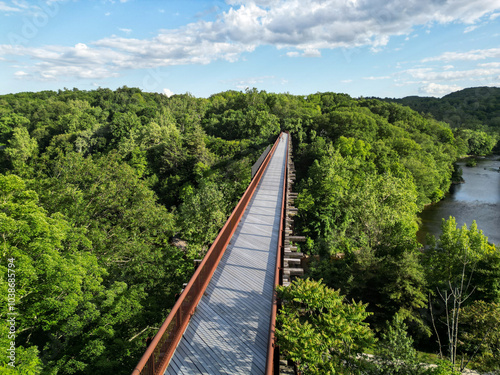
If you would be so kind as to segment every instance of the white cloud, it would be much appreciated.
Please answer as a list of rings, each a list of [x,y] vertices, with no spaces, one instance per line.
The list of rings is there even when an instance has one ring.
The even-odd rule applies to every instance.
[[[24,78],[30,75],[28,74],[30,73],[27,73],[23,71],[18,71],[14,73],[14,76],[17,78]]]
[[[481,86],[498,86],[500,83],[500,63],[488,63],[486,64],[478,64],[477,66],[467,69],[459,69],[449,66],[445,66],[440,68],[434,67],[421,67],[404,70],[395,74],[395,82],[396,86],[406,86],[410,85],[419,87],[419,92],[424,95],[441,96],[451,92],[459,90],[464,87]]]
[[[389,76],[377,76],[379,77],[373,76],[369,76],[371,77],[363,77],[363,79],[368,80],[380,80],[391,79],[391,77]]]
[[[23,9],[27,9],[31,6],[26,2],[28,1],[22,0],[12,0],[12,3],[16,5],[18,7]]]
[[[350,83],[354,81],[351,79],[345,79],[347,80],[342,80],[339,82],[344,83]]]
[[[120,28],[118,29],[126,34],[130,34],[132,31],[132,29],[124,28]]]
[[[293,49],[286,56],[320,57],[323,49],[343,48],[350,50],[354,47],[367,46],[376,52],[384,48],[393,35],[410,35],[417,24],[431,27],[436,23],[458,23],[472,25],[485,17],[492,17],[492,12],[500,8],[500,0],[456,0],[452,2],[431,0],[373,0],[369,1],[319,0],[227,0],[232,7],[218,16],[215,21],[208,22],[201,20],[176,29],[160,30],[156,36],[148,39],[140,39],[112,36],[89,43],[86,49],[64,46],[45,46],[42,52],[39,48],[12,50],[0,45],[0,56],[9,54],[30,57],[34,62],[28,71],[45,79],[52,76],[57,77],[57,73],[79,77],[91,76],[95,78],[116,75],[123,69],[139,69],[188,64],[207,64],[216,60],[238,61],[244,53],[253,52],[258,46],[265,45]],[[483,55],[500,56],[500,49],[488,52],[471,51],[467,55],[469,59],[481,59]],[[445,61],[460,58],[459,54],[451,53],[425,61]],[[0,2],[0,6],[7,6],[5,2]]]
[[[226,2],[230,5],[237,5],[254,4],[259,6],[268,8],[272,6],[276,6],[281,0],[226,0]]]
[[[75,45],[75,50],[79,51],[88,50],[88,46],[86,44],[82,43],[79,43]]]
[[[452,81],[468,79],[478,79],[486,77],[492,77],[496,75],[500,74],[500,69],[496,68],[478,68],[466,70],[459,70],[435,71],[431,68],[418,68],[414,69],[409,69],[405,72],[412,77],[419,80],[428,82],[435,81]]]
[[[0,12],[20,12],[22,9],[19,7],[13,7],[9,5],[2,1],[0,1]]]
[[[170,89],[166,88],[163,89],[163,94],[168,97],[170,97],[174,95],[174,94]]]
[[[426,95],[432,95],[430,96],[440,97],[455,91],[461,90],[464,88],[456,85],[446,85],[434,83],[429,83],[419,88],[419,93]]]
[[[303,54],[304,57],[321,57],[321,53],[318,49],[312,48],[310,49],[306,49]]]
[[[296,51],[288,52],[287,51],[286,56],[291,57],[321,57],[321,51],[317,49],[307,49],[302,52],[303,53]]]
[[[465,52],[445,52],[439,56],[423,59],[422,62],[441,61],[447,61],[465,60],[472,61],[485,59],[490,58],[500,58],[500,48],[492,48],[490,49],[478,49]]]
[[[478,28],[478,25],[472,25],[474,26],[469,26],[465,28],[464,33],[468,33],[473,31]]]
[[[19,46],[0,45],[0,55],[4,54],[20,56],[28,56],[37,61],[30,69],[29,75],[25,75],[25,77],[37,76],[40,80],[56,80],[61,77],[92,78],[103,78],[119,75],[109,62],[112,61],[116,64],[120,61],[121,56],[112,50],[99,50],[93,49],[82,43],[78,43],[73,47],[68,47],[50,46],[42,48],[31,48]]]
[[[37,1],[17,0],[11,0],[9,4],[4,1],[0,1],[0,12],[4,12],[9,13],[14,12],[33,17],[44,17],[48,16],[52,17],[58,12],[59,8],[59,3],[63,3],[69,0],[41,0]]]
[[[493,62],[489,63],[485,63],[479,64],[477,65],[481,67],[494,68],[500,68],[500,62]]]

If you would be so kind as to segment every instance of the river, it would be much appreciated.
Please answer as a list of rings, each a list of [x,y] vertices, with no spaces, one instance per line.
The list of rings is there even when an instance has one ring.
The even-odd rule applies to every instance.
[[[477,158],[477,167],[465,167],[465,161],[461,161],[456,164],[462,167],[465,183],[452,186],[449,193],[440,202],[427,206],[420,215],[422,223],[417,236],[421,243],[425,243],[425,234],[429,233],[438,236],[442,219],[454,216],[460,228],[465,222],[469,228],[473,220],[476,220],[478,227],[488,238],[490,242],[500,246],[500,156],[495,155],[485,158]]]

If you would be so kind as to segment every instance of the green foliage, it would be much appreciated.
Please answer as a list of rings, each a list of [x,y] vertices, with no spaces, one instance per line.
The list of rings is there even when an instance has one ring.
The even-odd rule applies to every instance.
[[[102,374],[127,374],[142,354],[146,337],[152,336],[174,303],[174,297],[193,272],[192,260],[210,244],[250,181],[250,167],[281,129],[292,132],[298,189],[296,231],[309,237],[303,251],[318,255],[318,262],[312,262],[310,274],[353,299],[369,302],[368,306],[342,304],[340,295],[331,297],[343,312],[345,305],[357,311],[356,325],[364,319],[380,332],[397,312],[417,341],[428,334],[429,328],[418,313],[426,303],[426,283],[434,291],[443,272],[423,264],[415,237],[418,211],[426,204],[437,201],[448,191],[457,157],[468,152],[487,153],[496,135],[479,122],[495,127],[493,90],[478,90],[475,94],[488,106],[468,106],[466,98],[450,96],[449,112],[471,121],[475,112],[479,120],[470,122],[470,130],[456,129],[401,105],[374,99],[353,99],[347,95],[328,92],[302,96],[269,93],[252,89],[245,92],[227,91],[202,100],[189,94],[171,96],[143,92],[136,88],[123,87],[114,91],[101,88],[93,91],[63,90],[0,96],[0,163],[5,193],[2,224],[8,248],[21,254],[19,260],[25,282],[21,306],[25,327],[19,352],[27,372]],[[488,250],[475,260],[472,276],[476,298],[498,303],[500,294],[500,257],[497,252]],[[321,361],[336,355],[348,358],[349,344],[343,343],[344,349],[313,357]],[[313,313],[297,317],[301,324],[322,323]],[[309,341],[331,345],[308,327]],[[174,236],[187,242],[187,248],[179,249],[169,244]],[[473,235],[468,242],[478,242]]]
[[[442,226],[442,233],[437,241],[433,240],[429,241],[429,247],[425,253],[426,263],[426,268],[431,286],[435,288],[446,287],[450,284],[455,285],[460,282],[464,269],[468,277],[473,277],[477,269],[479,262],[488,258],[493,259],[497,254],[496,248],[488,243],[488,239],[478,227],[475,220],[469,228],[465,225],[458,229],[455,218],[451,217],[447,220],[443,219]],[[488,293],[496,294],[492,291]]]
[[[41,337],[58,337],[78,335],[82,332],[72,325],[74,317],[92,315],[96,308],[94,296],[102,291],[101,280],[106,271],[98,265],[96,256],[90,252],[90,242],[85,236],[85,231],[74,228],[59,214],[48,216],[43,208],[38,206],[38,196],[34,191],[26,189],[24,181],[15,175],[5,176],[0,175],[0,212],[0,232],[2,239],[2,289],[6,288],[7,259],[14,259],[16,274],[16,310],[19,314],[16,318],[16,327],[19,334],[18,342],[23,342],[20,352],[21,371],[25,366],[38,369],[41,363],[36,357],[37,350],[35,345],[39,344]],[[1,317],[6,318],[7,307],[4,303]],[[45,346],[43,356],[47,350]]]
[[[373,246],[386,243],[395,227],[400,229],[398,235],[405,232],[412,236],[416,231],[415,215],[417,210],[415,188],[410,178],[399,178],[389,173],[382,175],[376,174],[374,165],[370,159],[369,146],[362,141],[357,141],[341,138],[338,146],[340,151],[332,147],[326,149],[326,155],[314,162],[309,171],[309,178],[305,183],[297,201],[300,221],[307,224],[306,232],[316,237],[333,238],[338,242],[350,239],[350,247]]]
[[[400,103],[408,106],[420,113],[428,114],[439,120],[449,123],[456,131],[457,141],[464,144],[461,148],[461,154],[470,153],[476,155],[482,155],[490,153],[493,146],[497,143],[500,138],[500,112],[499,108],[500,98],[500,89],[493,87],[477,87],[466,89],[449,94],[440,99],[422,97],[408,97],[401,99],[385,99],[388,101]]]
[[[418,374],[422,373],[422,367],[418,361],[417,353],[413,346],[413,339],[408,336],[407,329],[403,319],[399,314],[395,314],[391,323],[388,327],[386,332],[382,333],[381,339],[377,346],[376,357],[375,361],[380,373],[391,375],[400,374],[408,375],[413,374]]]
[[[152,337],[174,303],[176,295],[193,272],[193,260],[214,238],[250,180],[250,167],[268,144],[268,138],[280,132],[280,121],[256,92],[240,95],[226,110],[243,111],[246,123],[235,125],[241,136],[262,139],[229,141],[207,136],[202,125],[216,110],[206,115],[210,102],[187,94],[168,98],[159,94],[142,93],[139,89],[124,87],[115,91],[100,89],[93,91],[68,90],[8,95],[0,97],[0,166],[5,174],[5,186],[19,185],[4,213],[4,242],[11,248],[15,242],[23,283],[19,290],[23,298],[19,308],[24,320],[20,341],[26,347],[18,346],[19,369],[25,368],[44,373],[63,374],[77,373],[90,374],[129,373],[144,351],[146,337]],[[26,216],[9,217],[13,201],[22,202]],[[187,241],[187,248],[179,249],[168,243],[175,236]],[[286,103],[282,103],[276,113],[286,113]],[[14,177],[12,173],[20,174],[25,180]],[[22,240],[15,237],[22,230]]]
[[[8,142],[8,147],[4,150],[4,154],[10,162],[14,171],[22,173],[26,168],[26,161],[36,155],[37,149],[38,148],[36,140],[31,138],[26,128],[22,127],[18,127],[13,130],[12,138]]]
[[[352,298],[360,299],[370,303],[370,311],[377,312],[371,322],[380,325],[395,312],[399,311],[409,318],[419,321],[414,312],[425,305],[426,299],[423,289],[425,282],[415,249],[415,234],[417,227],[415,220],[417,209],[415,202],[417,196],[414,185],[408,177],[399,178],[390,174],[380,175],[375,172],[375,168],[368,158],[367,145],[358,140],[358,157],[347,146],[354,143],[344,138],[340,138],[340,152],[332,150],[318,162],[311,167],[306,187],[300,194],[296,204],[299,209],[299,219],[308,225],[304,230],[315,238],[320,238],[318,253],[325,257],[322,266],[312,273],[316,277],[324,277],[329,286],[342,289]],[[330,256],[339,253],[347,254],[342,261],[330,260]],[[421,330],[426,331],[420,322]]]
[[[496,251],[489,251],[481,257],[478,262],[474,273],[472,276],[472,281],[475,287],[474,294],[475,299],[490,302],[500,303],[500,252],[496,246]]]
[[[215,238],[227,219],[228,215],[227,204],[225,201],[225,196],[216,184],[212,182],[203,182],[198,189],[194,189],[190,186],[185,187],[182,198],[184,202],[180,205],[178,218],[183,235],[188,241],[198,243],[206,246],[210,244]]]
[[[467,160],[466,165],[468,167],[475,167],[477,164],[477,160],[475,158],[471,158]]]
[[[413,345],[414,341],[408,334],[407,328],[401,315],[396,314],[387,328],[381,335],[381,339],[377,344],[373,360],[367,361],[365,373],[373,375],[399,374],[406,375],[458,375],[461,373],[456,371],[451,363],[444,360],[440,360],[435,364],[431,364],[423,363]]]
[[[458,133],[461,138],[467,143],[468,147],[468,154],[479,156],[486,155],[490,154],[497,141],[495,137],[490,135],[483,131],[477,130],[465,129],[461,129]]]
[[[355,302],[347,303],[338,291],[332,290],[319,281],[297,279],[288,287],[278,287],[278,295],[283,304],[277,319],[278,328],[276,332],[278,343],[284,354],[295,362],[300,370],[305,374],[352,374],[359,373],[360,362],[356,355],[374,344],[374,337],[367,324],[362,321],[370,314],[365,311],[365,305]]]
[[[428,370],[423,373],[426,375],[461,375],[461,372],[455,369],[453,365],[449,362],[445,360],[442,360],[438,362],[438,363],[435,367],[431,367],[427,369]]]
[[[498,328],[500,325],[500,305],[497,303],[487,303],[483,301],[476,301],[462,310],[462,318],[461,322],[463,326],[460,343],[461,348],[474,363],[476,368],[483,372],[500,369],[500,332]]]
[[[329,256],[320,258],[317,262],[313,262],[309,271],[309,275],[314,278],[324,278],[327,285],[336,289],[340,289],[349,299],[362,300],[368,304],[367,310],[374,314],[367,319],[374,330],[383,330],[387,322],[397,313],[408,322],[411,328],[411,332],[426,340],[430,334],[430,329],[421,318],[420,311],[427,304],[425,272],[420,261],[419,252],[407,247],[392,250],[389,254],[388,249],[382,250],[364,249],[338,259]]]
[[[446,348],[446,353],[454,367],[459,365],[459,358],[463,356],[466,350],[470,356],[474,351],[470,348],[475,345],[478,350],[478,332],[472,333],[474,324],[470,312],[476,311],[478,320],[480,315],[491,314],[485,307],[484,302],[473,302],[480,298],[486,298],[492,301],[498,301],[499,263],[500,256],[494,245],[489,244],[487,238],[477,227],[474,221],[469,229],[465,224],[462,228],[457,228],[455,219],[451,217],[442,223],[442,233],[437,241],[430,241],[430,246],[425,255],[426,267],[430,288],[430,292],[437,296],[443,308],[435,312],[433,317],[436,334],[441,342],[441,346]],[[463,326],[464,320],[469,322],[469,328]],[[499,307],[492,303],[493,311]]]
[[[491,126],[497,126],[497,119],[500,115],[498,108],[498,103],[500,95],[500,89],[493,87],[477,87],[462,90],[449,94],[440,99],[425,97],[408,97],[401,99],[391,99],[389,100],[404,104],[421,113],[430,113],[436,118],[448,122],[454,126],[467,125],[471,125],[479,121]]]
[[[269,111],[269,107],[265,102],[266,93],[259,93],[255,90],[247,92],[247,94],[232,92],[231,91],[211,97],[211,105],[208,110],[207,116],[203,123],[205,128],[209,134],[226,139],[230,140],[242,138],[258,138],[267,139],[280,133],[280,127],[279,118]]]

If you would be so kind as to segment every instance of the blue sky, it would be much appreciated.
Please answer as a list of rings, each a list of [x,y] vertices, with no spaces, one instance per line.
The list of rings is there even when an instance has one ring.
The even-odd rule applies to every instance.
[[[329,91],[346,93],[354,96],[402,97],[412,95],[439,97],[462,88],[480,86],[500,86],[500,0],[166,0],[162,1],[148,0],[0,0],[0,94],[28,91],[54,90],[74,87],[84,90],[106,87],[113,89],[124,85],[169,95],[188,92],[200,98],[226,90],[244,90],[248,87],[271,92],[285,92],[301,94]]]

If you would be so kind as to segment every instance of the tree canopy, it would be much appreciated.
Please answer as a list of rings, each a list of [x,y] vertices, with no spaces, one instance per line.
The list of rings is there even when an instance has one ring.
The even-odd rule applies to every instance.
[[[282,334],[286,341],[306,323],[304,343],[318,346],[302,353],[287,349],[302,364],[308,362],[303,353],[313,353],[308,369],[334,369],[371,344],[375,335],[381,335],[397,314],[393,331],[402,337],[403,324],[417,346],[426,348],[433,328],[423,312],[429,304],[429,293],[457,274],[466,237],[473,252],[475,300],[498,304],[500,262],[497,249],[483,240],[477,227],[468,229],[467,235],[447,223],[442,236],[424,257],[416,238],[418,215],[425,205],[439,201],[449,189],[457,158],[467,153],[488,154],[495,143],[495,108],[480,107],[471,124],[445,123],[446,117],[422,115],[399,103],[370,98],[355,99],[345,94],[328,92],[306,95],[276,94],[252,89],[245,92],[227,91],[202,99],[189,94],[168,96],[126,87],[115,89],[45,91],[0,95],[0,227],[3,245],[0,288],[8,290],[7,259],[15,259],[17,302],[20,315],[16,341],[18,370],[36,374],[128,374],[145,350],[147,338],[153,336],[175,302],[175,297],[193,273],[193,260],[203,256],[251,180],[251,166],[281,131],[289,131],[292,136],[297,179],[296,230],[308,237],[301,249],[309,258],[308,276],[316,280],[299,281],[293,286],[305,295],[321,295],[324,305],[308,299],[309,310],[300,310],[291,291],[281,291],[291,303],[284,306]],[[496,94],[480,97],[494,107]],[[459,105],[460,116],[472,116],[468,108]],[[341,331],[329,325],[342,317]],[[493,344],[482,352],[485,364]],[[448,251],[455,261],[443,261]],[[7,360],[2,356],[0,364],[7,370]],[[478,328],[468,317],[463,323]],[[4,306],[0,312],[5,319],[7,311]]]

